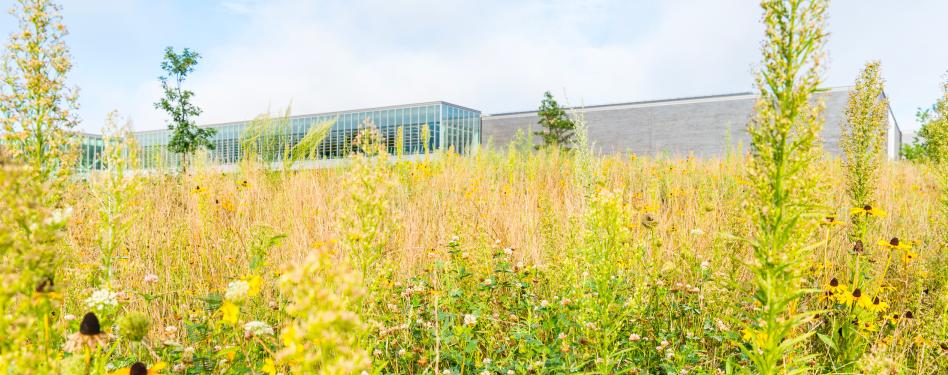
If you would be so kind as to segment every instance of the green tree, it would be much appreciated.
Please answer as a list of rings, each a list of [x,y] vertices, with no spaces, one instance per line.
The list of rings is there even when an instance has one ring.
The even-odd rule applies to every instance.
[[[921,140],[921,145],[925,159],[935,164],[948,163],[948,82],[943,83],[943,92],[942,96],[931,108],[919,111],[917,115],[918,120],[922,125],[918,133],[918,139]]]
[[[18,18],[19,30],[11,34],[3,57],[0,87],[0,121],[2,125],[2,142],[7,144],[14,159],[33,168],[44,179],[68,173],[76,155],[71,150],[69,130],[77,124],[76,109],[77,89],[66,87],[66,76],[72,66],[69,50],[65,43],[66,29],[62,22],[61,7],[46,0],[19,0],[11,13]]]
[[[199,149],[204,147],[213,151],[214,145],[209,139],[216,133],[215,129],[197,127],[193,118],[201,114],[202,110],[191,102],[194,92],[182,88],[183,82],[194,69],[201,55],[186,48],[178,55],[172,47],[167,47],[161,67],[166,74],[159,77],[165,96],[155,103],[155,107],[168,113],[171,119],[168,125],[173,134],[168,144],[169,151],[182,155],[181,164],[182,171],[187,171],[191,156]]]
[[[554,147],[567,148],[571,142],[574,134],[575,124],[567,115],[565,110],[560,106],[549,91],[544,93],[544,98],[541,102],[538,112],[540,119],[538,123],[545,129],[534,133],[542,138],[545,147]]]

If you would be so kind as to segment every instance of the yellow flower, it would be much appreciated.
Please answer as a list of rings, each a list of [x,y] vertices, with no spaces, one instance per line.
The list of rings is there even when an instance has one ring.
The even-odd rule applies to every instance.
[[[239,187],[246,188],[250,186],[248,180],[245,179],[241,181],[240,182],[238,185]]]
[[[874,208],[870,205],[866,205],[862,207],[856,207],[851,209],[850,212],[851,215],[862,215],[880,217],[886,217],[886,212],[880,209]]]
[[[835,215],[829,215],[824,218],[824,219],[821,223],[821,225],[828,226],[845,226],[845,223],[836,219]]]
[[[229,301],[224,301],[220,308],[220,311],[222,315],[222,322],[232,325],[236,324],[238,319],[239,311],[239,306],[234,304]]]
[[[195,193],[202,193],[206,191],[206,189],[201,187],[200,185],[196,185],[193,191]]]
[[[896,237],[894,237],[888,242],[881,240],[878,241],[878,245],[890,249],[902,249],[907,250],[911,248],[909,244],[902,242]]]
[[[262,278],[258,275],[254,275],[247,278],[243,278],[249,287],[248,296],[253,297],[259,294],[261,288],[262,282]]]
[[[136,362],[129,367],[119,369],[111,373],[113,375],[124,375],[137,374],[156,375],[160,374],[163,369],[167,366],[165,362],[159,362],[155,364],[150,368],[146,368],[144,364],[140,362]]]
[[[874,332],[878,329],[874,323],[867,321],[865,322],[861,322],[861,324],[859,325],[861,329],[870,332]]]
[[[839,282],[837,278],[832,278],[825,288],[833,294],[836,295],[848,293],[848,288],[844,285]]]
[[[905,250],[903,254],[903,260],[905,263],[909,263],[917,257],[917,253],[916,253],[911,250]]]
[[[273,359],[272,358],[268,358],[264,360],[264,365],[261,367],[261,371],[269,375],[275,375],[276,373],[276,367]]]
[[[856,288],[850,293],[841,293],[837,294],[837,298],[839,302],[848,306],[851,305],[856,304],[860,306],[863,306],[871,302],[868,297],[863,295],[860,288]]]
[[[888,308],[888,304],[880,299],[878,296],[877,296],[872,299],[872,303],[866,307],[868,311],[877,312],[885,312]]]

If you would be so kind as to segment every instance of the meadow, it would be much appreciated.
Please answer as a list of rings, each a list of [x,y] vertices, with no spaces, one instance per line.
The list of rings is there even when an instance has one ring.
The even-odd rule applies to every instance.
[[[445,155],[416,162],[385,163],[363,157],[350,167],[281,173],[244,163],[238,173],[226,174],[205,170],[183,177],[153,176],[134,178],[137,188],[123,198],[126,227],[111,259],[103,260],[100,241],[104,220],[94,186],[81,184],[68,196],[73,208],[65,240],[74,253],[64,261],[66,295],[57,326],[75,331],[95,289],[88,282],[108,264],[112,282],[102,288],[116,297],[99,311],[104,325],[135,311],[151,322],[141,347],[120,345],[127,355],[138,354],[187,373],[260,371],[289,344],[323,346],[327,362],[345,374],[361,369],[386,373],[551,373],[582,371],[649,373],[713,373],[750,366],[740,347],[748,338],[742,329],[755,314],[753,278],[746,266],[754,256],[738,236],[753,230],[742,175],[748,158],[738,153],[723,159],[596,157],[583,162],[560,152],[483,152],[470,156]],[[941,355],[945,322],[943,234],[944,220],[937,181],[926,167],[902,162],[886,163],[880,174],[879,208],[888,214],[872,221],[868,243],[860,255],[862,271],[878,280],[868,290],[888,307],[855,333],[866,354],[853,364],[838,362],[838,352],[814,335],[804,345],[823,364],[857,369],[888,368],[932,374],[947,366]],[[849,210],[840,159],[827,155],[820,167],[832,187],[821,197],[825,210],[804,264],[805,286],[815,291],[801,300],[798,309],[821,310],[828,306],[822,295],[833,279],[848,281],[854,271],[852,242],[847,236]],[[312,305],[309,317],[323,329],[287,337],[288,306]],[[251,280],[253,293],[244,292],[231,316],[224,307],[240,280]],[[810,321],[802,330],[831,336],[829,316]],[[315,262],[311,274],[292,275],[295,264]],[[913,246],[903,250],[884,247],[894,236]],[[261,322],[272,329],[256,335],[249,322]],[[365,263],[339,250],[367,252]],[[294,283],[297,291],[280,290],[280,279]],[[134,358],[118,356],[111,363],[120,368]]]
[[[104,125],[100,170],[77,171],[76,98],[63,78],[71,66],[57,5],[30,0],[13,10],[23,30],[10,36],[0,90],[0,372],[9,374],[132,375],[179,374],[795,374],[939,374],[948,372],[948,82],[933,108],[919,113],[922,142],[908,149],[911,161],[887,159],[888,106],[879,61],[869,61],[851,89],[837,155],[825,152],[821,141],[826,0],[762,0],[764,35],[756,78],[758,100],[746,129],[749,141],[711,159],[664,155],[596,154],[581,110],[564,111],[546,94],[546,134],[525,136],[500,151],[488,142],[461,156],[450,148],[404,157],[398,136],[395,147],[367,120],[351,144],[351,153],[332,168],[294,169],[289,146],[277,147],[278,164],[262,153],[269,137],[254,132],[241,138],[243,160],[226,174],[200,153],[210,132],[187,118],[200,113],[180,86],[199,55],[185,49],[179,57],[169,46],[162,68],[174,76],[175,89],[161,79],[167,98],[157,104],[176,118],[173,152],[182,154],[182,168],[140,169],[134,137],[113,112]],[[332,124],[327,122],[303,137],[310,159]]]

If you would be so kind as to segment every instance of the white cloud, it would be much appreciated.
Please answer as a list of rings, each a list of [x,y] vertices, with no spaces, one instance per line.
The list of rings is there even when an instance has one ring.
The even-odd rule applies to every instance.
[[[560,97],[565,90],[572,104],[593,104],[748,91],[753,90],[753,70],[759,58],[760,13],[755,1],[682,1],[651,3],[615,1],[411,1],[317,2],[298,0],[224,0],[213,5],[231,18],[202,23],[198,14],[192,28],[175,35],[161,34],[165,28],[149,26],[151,2],[123,6],[121,25],[143,25],[132,29],[158,39],[155,56],[130,56],[129,63],[145,67],[124,75],[106,76],[94,71],[82,77],[85,129],[94,130],[107,110],[115,107],[132,116],[138,129],[163,128],[165,116],[151,105],[161,95],[157,81],[158,49],[166,45],[197,48],[204,57],[187,84],[196,94],[196,103],[204,109],[199,124],[249,119],[269,107],[277,112],[291,102],[296,114],[444,99],[491,113],[536,108],[543,91],[550,90]],[[909,5],[878,2],[834,2],[830,14],[830,67],[827,85],[850,85],[864,61],[881,57],[895,111],[904,128],[910,127],[915,107],[929,105],[937,95],[939,78],[948,66],[948,51],[928,42],[948,33],[948,27],[937,19],[948,12],[946,3],[933,1]],[[162,18],[190,10],[162,5]],[[101,63],[87,60],[80,64]]]

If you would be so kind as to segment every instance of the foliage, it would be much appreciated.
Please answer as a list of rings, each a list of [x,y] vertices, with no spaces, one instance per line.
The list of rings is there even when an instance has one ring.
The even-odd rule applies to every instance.
[[[186,171],[189,166],[189,159],[198,149],[205,148],[213,150],[215,146],[209,139],[216,133],[215,129],[197,127],[194,118],[201,114],[202,110],[191,102],[194,92],[182,88],[182,84],[189,74],[193,72],[201,55],[186,48],[179,54],[170,46],[165,49],[165,55],[160,67],[166,74],[159,77],[161,83],[164,96],[155,104],[155,108],[165,111],[170,117],[168,126],[173,132],[168,144],[168,150],[182,156],[181,165],[182,171]]]
[[[942,86],[943,94],[931,108],[919,111],[917,115],[919,121],[922,125],[917,135],[922,141],[920,144],[925,159],[935,164],[940,164],[948,161],[948,127],[948,80]]]
[[[78,89],[66,87],[67,75],[72,66],[69,50],[65,43],[66,29],[62,22],[61,7],[46,0],[19,0],[11,13],[17,18],[19,30],[11,34],[3,56],[2,75],[0,82],[0,122],[2,131],[0,141],[8,144],[13,157],[28,164],[44,178],[68,175],[75,160],[75,153],[69,151],[74,147],[69,132],[78,122],[76,115]]]
[[[538,124],[542,126],[543,130],[534,132],[534,134],[541,137],[544,147],[568,148],[573,140],[575,127],[575,123],[560,106],[549,91],[546,91],[537,113],[540,118]]]
[[[766,374],[806,371],[805,363],[809,356],[799,354],[799,344],[810,334],[798,331],[810,318],[810,313],[796,310],[803,293],[801,272],[808,250],[813,247],[808,242],[814,228],[812,215],[816,212],[821,184],[816,164],[822,154],[818,136],[822,126],[822,104],[811,105],[820,84],[825,34],[826,1],[764,0],[761,4],[764,10],[763,22],[766,30],[762,51],[764,65],[757,78],[760,97],[755,107],[756,113],[748,129],[751,136],[753,157],[748,176],[751,186],[751,210],[756,223],[750,241],[754,257],[750,265],[757,290],[753,300],[761,307],[758,316],[745,328],[746,354],[753,362],[756,372]]]

